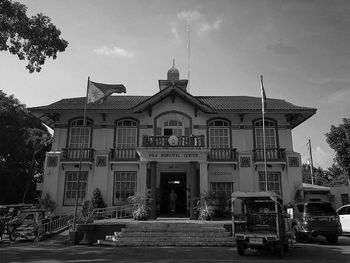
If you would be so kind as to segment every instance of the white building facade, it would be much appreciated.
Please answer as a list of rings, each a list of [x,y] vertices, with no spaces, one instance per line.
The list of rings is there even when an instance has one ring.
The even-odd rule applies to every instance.
[[[77,98],[63,99],[50,105],[32,108],[31,112],[54,130],[54,137],[52,151],[47,153],[43,183],[43,194],[49,193],[58,205],[57,214],[73,209],[76,191],[78,186],[79,203],[91,199],[94,189],[99,188],[108,207],[125,204],[127,197],[136,193],[144,194],[150,189],[152,200],[151,216],[154,218],[167,213],[169,209],[169,194],[172,189],[177,193],[177,213],[192,217],[194,203],[201,194],[207,192],[214,192],[220,195],[222,202],[227,203],[231,193],[235,191],[261,191],[268,190],[276,192],[282,196],[285,203],[292,201],[297,188],[301,188],[302,183],[300,154],[293,151],[292,136],[292,129],[316,113],[316,109],[298,106],[279,99],[267,99],[267,110],[265,116],[267,174],[265,178],[261,109],[261,98],[242,96],[194,96],[187,92],[187,80],[180,80],[178,70],[173,67],[168,72],[167,80],[159,80],[159,92],[151,96],[130,96],[126,95],[110,96],[102,104],[88,104],[86,115],[86,126],[83,126],[83,114],[85,98]],[[78,180],[79,169],[81,172]]]

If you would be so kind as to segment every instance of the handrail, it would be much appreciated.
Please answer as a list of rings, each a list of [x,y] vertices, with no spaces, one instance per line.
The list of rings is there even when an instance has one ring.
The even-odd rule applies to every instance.
[[[118,219],[127,218],[131,218],[132,216],[133,205],[129,205],[131,204],[127,205],[124,205],[107,207],[103,208],[95,208],[92,213],[94,219],[99,219],[114,218]]]
[[[77,148],[62,148],[61,156],[61,160],[67,160],[69,161],[80,160],[80,158],[85,161],[92,161],[94,157],[94,149],[90,148],[81,148],[83,149]]]
[[[266,148],[265,150],[266,156],[266,160],[269,161],[286,161],[286,156],[285,149],[283,148]],[[257,161],[263,161],[264,159],[264,149],[260,148],[255,148],[254,150],[253,148],[254,156],[254,160]]]
[[[40,226],[41,231],[40,235],[43,236],[50,234],[56,233],[60,231],[69,227],[72,222],[73,218],[73,215],[74,211],[71,211],[54,219],[50,218],[48,222],[41,223]]]

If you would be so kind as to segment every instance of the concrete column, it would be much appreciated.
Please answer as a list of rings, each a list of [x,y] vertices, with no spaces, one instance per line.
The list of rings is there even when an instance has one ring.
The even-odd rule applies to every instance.
[[[194,214],[194,207],[196,206],[195,201],[196,203],[196,199],[199,195],[198,186],[199,183],[197,179],[197,172],[196,170],[197,162],[190,162],[190,167],[189,171],[190,177],[190,219],[196,219]]]
[[[157,162],[153,161],[151,162],[150,163],[150,170],[151,188],[151,197],[152,199],[151,204],[150,219],[155,219],[157,218],[157,214],[156,197],[156,190],[157,166]]]
[[[209,190],[208,183],[208,167],[207,162],[201,162],[199,163],[200,183],[200,193],[203,193]]]
[[[147,162],[140,162],[139,167],[139,169],[137,179],[137,192],[141,194],[146,194],[146,186],[147,168]]]

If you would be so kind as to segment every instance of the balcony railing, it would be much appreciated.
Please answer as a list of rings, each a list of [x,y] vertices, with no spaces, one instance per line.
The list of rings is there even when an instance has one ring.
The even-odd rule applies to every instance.
[[[112,148],[110,152],[110,160],[115,161],[132,161],[139,160],[139,157],[135,149],[130,148],[128,149]]]
[[[93,161],[94,155],[94,149],[90,148],[81,148],[83,149],[77,148],[63,148],[62,150],[61,157],[61,161],[81,161],[79,160],[86,161]]]
[[[237,154],[236,149],[230,148],[211,148],[208,157],[208,161],[237,161]]]
[[[178,140],[176,145],[173,146],[180,147],[205,147],[205,144],[204,135],[199,135],[201,136],[177,136]],[[168,141],[170,136],[143,136],[143,140],[142,145],[144,147],[171,147],[171,146]]]
[[[286,160],[286,158],[285,149],[277,148],[267,148],[266,151],[266,161],[274,162],[273,161],[277,162],[278,161],[285,162]],[[254,161],[257,162],[264,161],[264,149],[258,148],[257,148],[253,150],[254,154]]]

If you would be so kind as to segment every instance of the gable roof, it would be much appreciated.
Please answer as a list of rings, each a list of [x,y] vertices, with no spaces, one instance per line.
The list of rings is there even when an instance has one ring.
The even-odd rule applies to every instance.
[[[206,113],[214,113],[213,109],[211,107],[197,99],[197,98],[193,96],[184,90],[175,86],[173,86],[164,89],[157,93],[153,96],[149,98],[142,102],[133,109],[134,112],[141,112],[152,106],[156,104],[160,101],[169,96],[173,97],[178,96],[194,105],[199,109]]]
[[[246,113],[261,112],[261,97],[239,96],[193,96],[180,88],[174,87],[169,87],[159,92],[152,96],[142,96],[124,95],[110,96],[101,104],[87,104],[87,111],[95,111],[99,112],[114,111],[124,111],[132,113],[140,112],[144,111],[153,106],[168,96],[178,96],[192,104],[199,110],[209,114],[216,113],[227,113],[231,112],[242,113]],[[29,108],[31,113],[42,120],[45,124],[51,127],[56,121],[56,116],[67,111],[84,111],[85,96],[77,98],[71,98],[63,99],[49,105]],[[279,99],[267,98],[267,104],[266,113],[283,113],[288,114],[292,129],[316,113],[316,109],[307,107],[298,106],[284,100]]]

